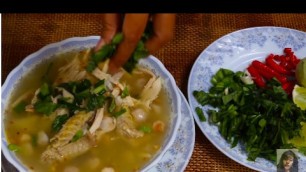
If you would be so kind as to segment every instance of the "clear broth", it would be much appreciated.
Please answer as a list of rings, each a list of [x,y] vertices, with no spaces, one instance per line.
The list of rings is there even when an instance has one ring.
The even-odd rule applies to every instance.
[[[20,147],[20,151],[16,152],[16,155],[27,168],[34,171],[49,171],[55,172],[64,171],[68,167],[77,167],[78,171],[100,171],[105,167],[112,167],[117,172],[121,172],[138,171],[152,159],[160,149],[166,136],[168,129],[170,114],[170,105],[165,88],[163,88],[160,93],[157,99],[153,101],[154,107],[160,108],[153,108],[150,112],[148,121],[145,123],[152,125],[153,121],[162,120],[166,127],[164,132],[158,133],[153,131],[149,134],[145,134],[144,137],[136,139],[128,139],[123,137],[114,131],[104,134],[99,142],[97,147],[92,148],[87,152],[73,159],[52,165],[42,163],[40,159],[42,152],[46,150],[47,146],[39,146],[34,143],[38,132],[43,131],[48,135],[49,139],[53,137],[51,130],[51,126],[53,118],[34,112],[15,113],[10,106],[6,107],[4,119],[5,132],[8,143],[16,144]],[[32,70],[22,77],[13,90],[8,105],[12,104],[17,98],[30,91],[32,96],[35,90],[42,85],[41,78],[46,72],[46,70],[51,62],[53,64],[49,74],[50,79],[54,80],[58,68],[71,60],[79,52],[71,52],[57,55],[39,64]],[[120,80],[128,85],[132,96],[137,96],[143,87],[143,85],[136,85],[145,83],[150,77],[144,74],[134,74],[130,75],[126,74]]]

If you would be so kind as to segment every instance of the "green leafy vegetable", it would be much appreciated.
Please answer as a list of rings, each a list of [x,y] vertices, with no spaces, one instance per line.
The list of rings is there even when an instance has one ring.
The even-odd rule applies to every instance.
[[[208,92],[201,90],[196,90],[192,93],[201,106],[209,105],[207,112],[209,119],[209,123],[217,126],[221,135],[234,147],[240,142],[244,145],[248,155],[248,160],[254,161],[258,157],[262,157],[271,160],[275,160],[276,156],[275,150],[283,148],[294,148],[294,145],[288,143],[289,140],[296,136],[298,136],[302,126],[301,123],[306,121],[306,111],[302,111],[293,103],[291,99],[282,88],[281,84],[277,80],[273,79],[267,82],[267,88],[259,88],[254,84],[244,84],[240,79],[243,75],[242,71],[236,72],[225,69],[219,69],[211,80],[212,85]],[[197,114],[200,111],[196,109]]]
[[[202,120],[202,122],[206,121],[206,119],[202,110],[200,107],[196,107],[195,112],[196,110],[196,113],[198,116],[201,122]]]
[[[73,137],[71,141],[72,142],[74,142],[81,138],[83,136],[83,132],[84,131],[80,130],[78,131],[77,131],[75,135]]]
[[[143,131],[145,133],[151,133],[152,132],[152,128],[151,127],[147,125],[144,125],[140,127],[140,131]]]
[[[18,145],[14,144],[9,144],[8,147],[9,150],[13,152],[17,152],[21,149],[20,148]]]
[[[92,96],[88,97],[87,109],[90,111],[93,110],[103,107],[103,106],[105,102],[105,97],[102,95],[90,95]]]
[[[65,115],[61,115],[56,117],[52,124],[52,131],[56,132],[60,131],[60,130],[65,123],[69,118],[69,117],[66,113]]]
[[[96,85],[95,83],[95,87],[93,91],[94,94],[99,94],[97,93],[101,94],[104,94],[106,91],[106,87],[104,83],[104,80],[100,80]]]
[[[40,88],[40,95],[41,97],[45,97],[49,95],[50,93],[49,87],[47,83],[43,83],[41,87]]]
[[[108,109],[109,112],[111,113],[115,110],[116,106],[115,100],[112,96],[111,99],[111,103]]]
[[[125,98],[125,97],[129,96],[129,92],[127,87],[124,87],[124,88],[121,94],[121,98]]]
[[[126,110],[125,108],[121,108],[120,110],[116,112],[112,112],[111,114],[116,117],[118,117],[127,111]]]
[[[120,43],[123,39],[123,34],[121,33],[119,33],[115,35],[112,41],[112,44],[116,45]]]
[[[88,72],[92,72],[97,66],[97,64],[92,60],[90,60],[87,65],[86,68],[86,69]]]
[[[115,50],[114,45],[110,44],[107,44],[105,45],[98,51],[91,56],[91,59],[96,63],[103,61],[104,61],[108,58],[113,54]]]
[[[98,66],[96,65],[100,62],[106,61],[105,60],[112,57],[116,50],[118,45],[121,43],[124,38],[123,33],[117,33],[113,38],[111,42],[112,43],[106,44],[99,50],[91,56],[91,59],[88,64],[86,68],[87,72],[91,72]],[[149,53],[146,48],[145,49],[144,43],[150,36],[153,32],[153,27],[151,22],[149,22],[146,28],[144,33],[141,37],[140,41],[138,43],[136,48],[129,59],[128,60],[123,66],[123,67],[127,72],[131,73],[132,71],[136,66],[138,62],[141,58],[148,57]]]
[[[25,111],[25,108],[27,104],[25,101],[22,101],[18,103],[13,109],[16,113],[20,113]]]
[[[34,108],[36,112],[42,113],[48,116],[49,115],[53,112],[54,112],[57,107],[57,104],[47,101],[39,101],[34,104]]]

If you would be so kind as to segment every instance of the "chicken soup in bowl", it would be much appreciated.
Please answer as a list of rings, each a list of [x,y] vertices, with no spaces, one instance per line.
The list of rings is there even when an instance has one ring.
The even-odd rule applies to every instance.
[[[156,57],[150,56],[140,60],[135,69],[130,73],[123,70],[113,75],[106,73],[108,66],[108,61],[101,62],[93,71],[87,72],[86,67],[93,52],[93,48],[99,39],[97,36],[72,38],[48,45],[27,57],[9,74],[2,88],[2,150],[6,158],[20,171],[128,171],[146,171],[156,164],[174,141],[180,121],[180,105],[181,101],[174,78]]]

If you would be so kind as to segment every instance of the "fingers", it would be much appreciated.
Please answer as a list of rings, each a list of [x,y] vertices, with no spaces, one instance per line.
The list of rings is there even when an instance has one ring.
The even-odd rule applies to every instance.
[[[147,49],[150,53],[153,53],[159,49],[172,39],[174,35],[175,23],[176,18],[175,14],[155,14],[153,17],[153,31],[154,31],[152,36],[145,44],[145,45]]]
[[[102,18],[102,20],[103,30],[101,34],[101,38],[95,48],[95,51],[97,51],[104,45],[110,42],[121,26],[120,25],[120,15],[118,14],[104,14]]]
[[[123,26],[122,30],[124,37],[121,43],[118,45],[116,53],[114,55],[110,60],[109,69],[109,73],[114,73],[119,70],[119,68],[125,64],[135,49],[145,29],[148,20],[149,14],[126,14],[124,19]]]

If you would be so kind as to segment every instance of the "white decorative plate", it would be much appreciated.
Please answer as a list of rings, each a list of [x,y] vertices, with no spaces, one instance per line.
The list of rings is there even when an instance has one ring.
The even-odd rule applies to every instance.
[[[306,33],[304,32],[292,29],[280,27],[255,27],[241,30],[225,35],[208,46],[200,55],[195,62],[190,73],[188,83],[188,98],[194,118],[204,135],[222,152],[230,158],[243,165],[252,169],[260,171],[276,171],[276,167],[275,163],[262,158],[258,158],[253,162],[247,160],[247,155],[240,144],[232,149],[226,141],[219,133],[217,127],[206,122],[201,122],[196,114],[194,110],[197,106],[202,107],[203,111],[207,111],[207,106],[203,107],[197,102],[192,94],[194,90],[202,90],[207,91],[211,86],[210,80],[219,68],[226,68],[235,71],[244,71],[251,61],[256,60],[263,60],[269,53],[279,54],[283,54],[283,48],[290,47],[298,58],[302,58],[306,57]],[[306,157],[300,154],[299,169],[301,170],[306,167]],[[206,112],[205,114],[206,118],[208,119]]]

